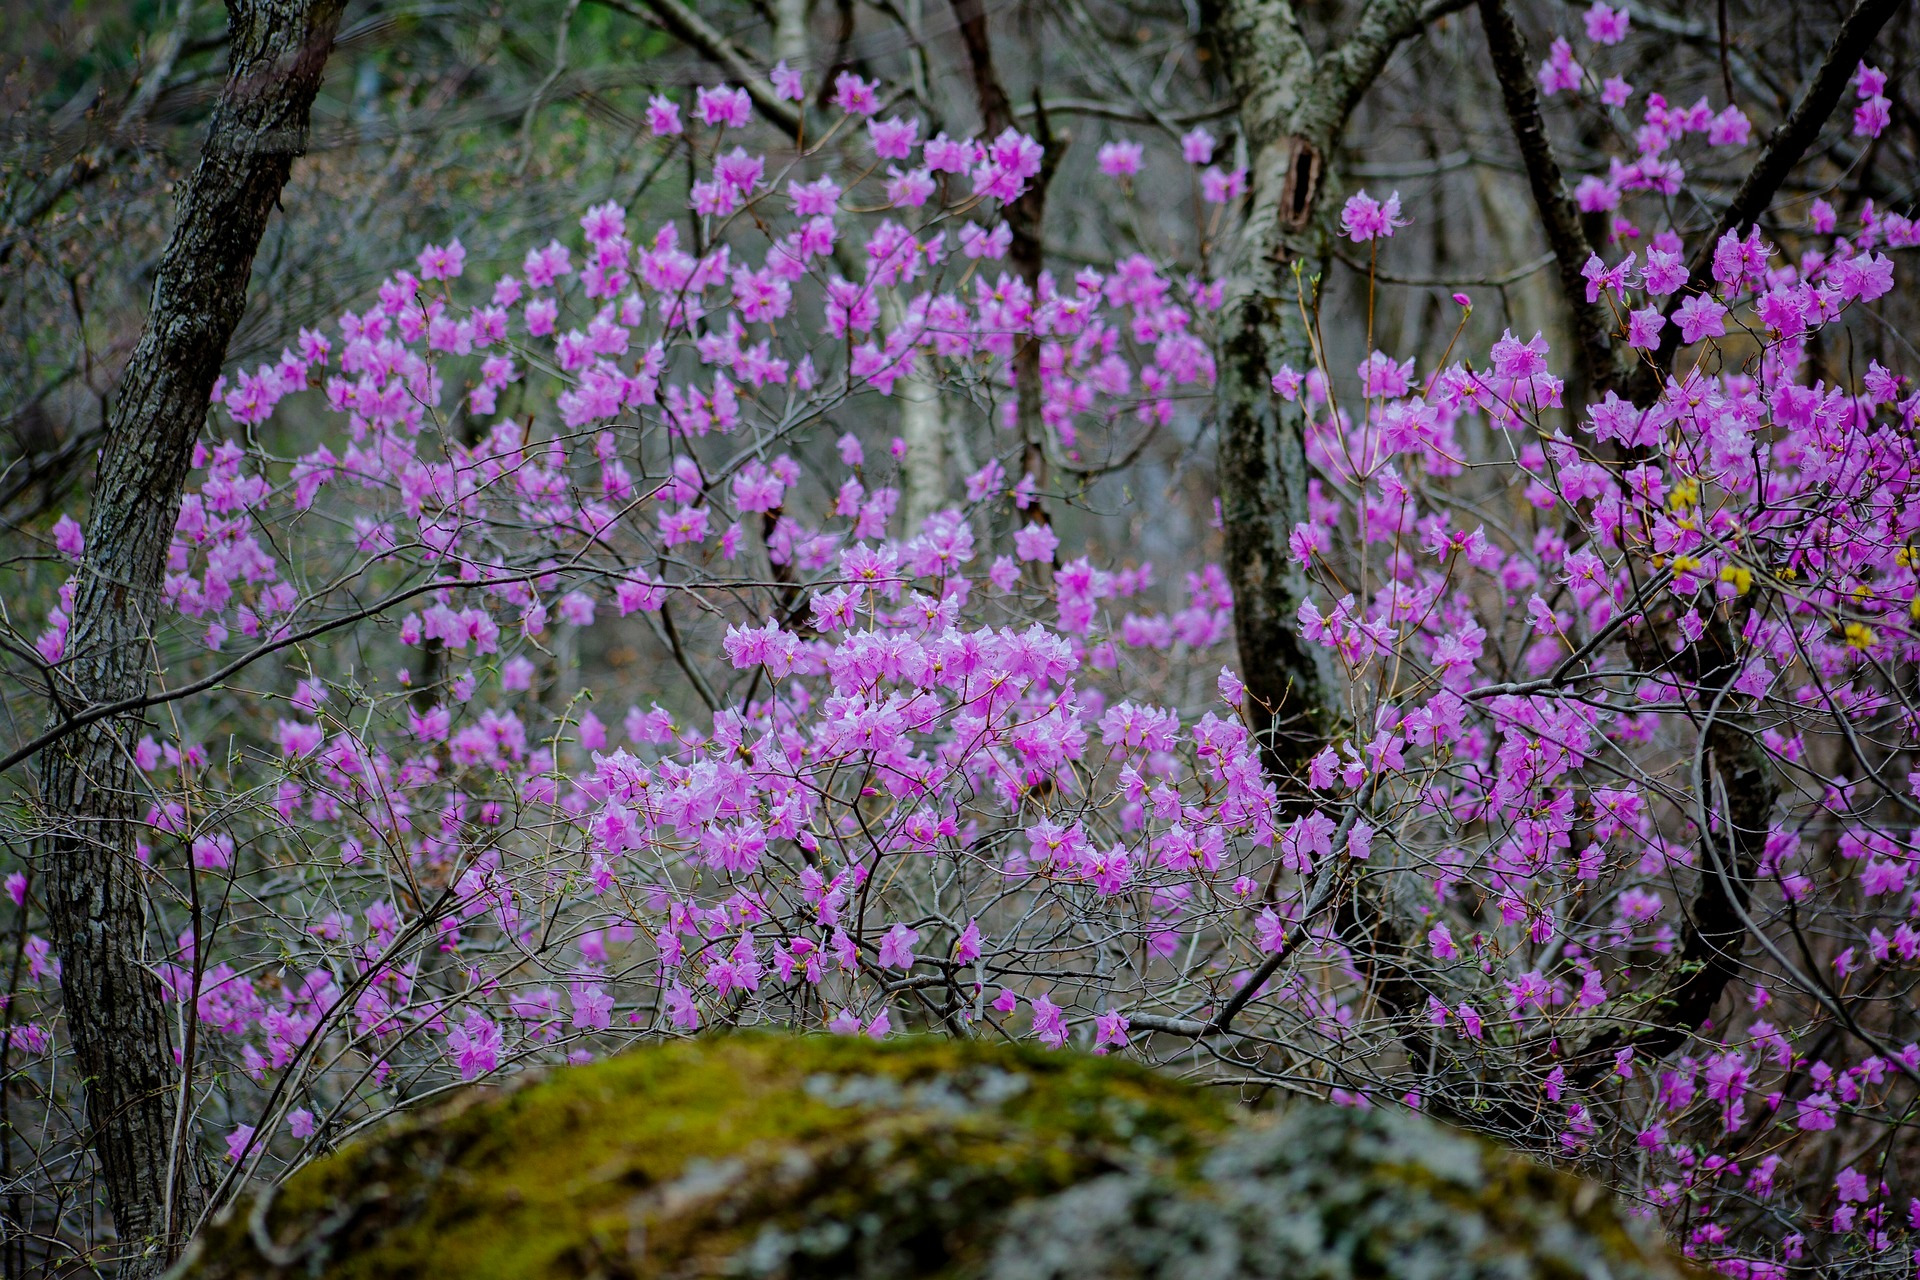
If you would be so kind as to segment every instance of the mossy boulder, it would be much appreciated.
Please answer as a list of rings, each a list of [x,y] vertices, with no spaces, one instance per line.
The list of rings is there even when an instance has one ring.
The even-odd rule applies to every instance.
[[[1414,1116],[1298,1104],[1259,1118],[1235,1111],[1204,1092],[1115,1060],[928,1038],[890,1042],[735,1035],[651,1047],[590,1066],[556,1070],[504,1090],[476,1089],[304,1168],[278,1191],[244,1200],[211,1225],[174,1274],[201,1280],[307,1276],[407,1280],[561,1277],[977,1277],[981,1280],[1319,1278],[1680,1277],[1687,1269],[1625,1225],[1601,1189]]]

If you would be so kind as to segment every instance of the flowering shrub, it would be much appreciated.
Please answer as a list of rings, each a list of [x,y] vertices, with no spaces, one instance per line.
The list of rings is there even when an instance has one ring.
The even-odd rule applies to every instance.
[[[1273,395],[1303,415],[1313,511],[1290,545],[1318,589],[1298,607],[1299,634],[1336,660],[1346,729],[1293,774],[1262,758],[1228,648],[1233,592],[1217,567],[1188,573],[1180,612],[1147,609],[1148,566],[1093,563],[1047,519],[1048,481],[1184,412],[1214,381],[1212,322],[1226,287],[1129,256],[1110,269],[1020,277],[998,212],[1041,173],[1033,138],[931,139],[843,73],[835,133],[783,167],[748,146],[751,102],[731,86],[652,105],[653,134],[697,157],[690,234],[602,204],[505,273],[481,280],[458,242],[426,248],[362,310],[222,388],[169,558],[167,660],[222,693],[135,750],[153,794],[144,845],[173,947],[158,961],[237,1180],[281,1171],[402,1102],[505,1069],[728,1024],[1001,1035],[1140,1054],[1217,1080],[1439,1112],[1604,1173],[1730,1276],[1835,1268],[1906,1273],[1920,1214],[1904,1130],[1915,1093],[1915,718],[1908,667],[1920,652],[1915,393],[1880,363],[1833,383],[1810,346],[1887,292],[1915,225],[1874,211],[1846,229],[1815,199],[1790,253],[1753,231],[1690,245],[1668,221],[1694,147],[1750,147],[1741,113],[1645,98],[1632,156],[1578,182],[1580,206],[1611,218],[1613,256],[1587,264],[1588,299],[1613,314],[1616,342],[1652,360],[1673,325],[1685,346],[1653,399],[1569,404],[1544,338],[1277,372]],[[937,388],[947,412],[984,415],[1005,446],[964,479],[965,502],[905,527],[895,450],[871,425],[904,384]],[[599,629],[640,623],[707,711],[605,706],[572,679],[572,654]],[[1595,75],[1629,18],[1595,4],[1583,52],[1556,41],[1538,84],[1620,114],[1638,91]],[[30,942],[10,1046],[54,1075],[53,956]],[[264,429],[287,396],[325,400],[328,436],[286,457]],[[1232,205],[1247,184],[1197,128],[1180,148],[1206,201]],[[1340,213],[1343,236],[1388,254],[1403,206],[1357,192]],[[1884,76],[1861,68],[1857,128],[1885,127]],[[1216,700],[1187,706],[1166,672],[1217,667]],[[33,645],[50,666],[66,657],[65,613],[55,609]],[[1118,183],[1140,171],[1142,146],[1116,143],[1097,162]],[[54,546],[77,557],[82,529],[63,516]]]

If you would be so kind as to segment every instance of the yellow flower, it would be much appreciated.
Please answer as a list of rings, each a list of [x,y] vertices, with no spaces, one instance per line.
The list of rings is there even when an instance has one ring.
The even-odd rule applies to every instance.
[[[1747,594],[1751,587],[1753,575],[1750,570],[1740,567],[1730,565],[1722,569],[1719,576],[1720,580],[1734,584],[1736,594],[1742,595]]]
[[[1871,647],[1875,641],[1875,634],[1871,628],[1861,622],[1847,623],[1843,631],[1848,644],[1856,649],[1865,650]]]

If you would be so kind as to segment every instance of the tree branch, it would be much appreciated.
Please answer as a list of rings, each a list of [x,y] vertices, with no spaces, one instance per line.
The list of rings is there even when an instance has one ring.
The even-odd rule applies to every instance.
[[[1371,0],[1348,38],[1323,56],[1316,73],[1320,93],[1343,120],[1352,113],[1360,98],[1380,75],[1393,51],[1432,21],[1467,7],[1473,0],[1430,0],[1423,4],[1415,0]]]
[[[1771,134],[1763,152],[1708,235],[1699,243],[1686,286],[1674,296],[1668,316],[1688,297],[1712,290],[1711,263],[1715,247],[1727,232],[1743,233],[1754,225],[1835,110],[1855,70],[1879,32],[1906,0],[1858,0],[1829,46],[1822,63],[1785,120]],[[1664,370],[1680,345],[1678,326],[1669,323],[1664,329],[1657,364]]]
[[[698,13],[676,0],[593,0],[598,4],[642,21],[653,21],[724,70],[746,90],[762,114],[795,139],[802,137],[804,117],[797,105],[779,97],[763,71],[748,55]]]
[[[1713,247],[1726,231],[1744,232],[1753,225],[1830,116],[1877,33],[1906,0],[1860,0],[1841,27],[1816,74],[1786,120],[1771,135],[1760,160],[1749,173],[1701,249],[1694,266],[1695,274],[1708,270]]]
[[[1571,318],[1581,361],[1590,385],[1598,394],[1620,383],[1609,337],[1609,318],[1605,310],[1587,301],[1583,267],[1594,252],[1585,232],[1577,206],[1566,191],[1562,173],[1546,131],[1525,40],[1504,0],[1477,0],[1506,114],[1520,151],[1532,196],[1557,268],[1556,274]]]
[[[242,315],[259,242],[309,134],[311,109],[341,17],[342,0],[229,0],[229,73],[156,275],[148,313],[109,417],[75,586],[64,674],[81,700],[109,707],[144,697],[148,685],[149,621],[160,613],[162,579],[195,441],[206,419],[210,392]],[[36,837],[51,933],[62,959],[61,986],[96,1152],[119,1237],[140,1252],[121,1274],[146,1277],[172,1257],[178,1221],[192,1218],[204,1195],[204,1169],[190,1137],[186,1160],[176,1160],[176,1099],[182,1092],[170,1044],[169,1006],[144,955],[147,909],[141,867],[134,857],[134,777],[129,745],[140,721],[107,711],[39,758],[43,827]]]
[[[1037,289],[1044,262],[1044,221],[1047,190],[1059,163],[1059,153],[1037,88],[1033,100],[1034,135],[1044,148],[1041,167],[1020,197],[1003,208],[1011,236],[1007,258],[1028,286]],[[981,0],[952,0],[952,7],[967,54],[984,135],[990,138],[1016,126],[1013,105],[994,64],[986,10]],[[1042,388],[1039,341],[1031,336],[1014,350],[1017,421],[1024,444],[1023,468],[1043,486],[1047,483],[1046,427],[1041,420]],[[1046,521],[1046,507],[1037,501],[1028,507],[1029,521]]]

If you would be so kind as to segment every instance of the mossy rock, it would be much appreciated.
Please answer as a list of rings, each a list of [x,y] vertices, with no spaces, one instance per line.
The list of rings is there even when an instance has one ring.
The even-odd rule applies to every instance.
[[[1260,1118],[1236,1112],[1204,1092],[1116,1060],[929,1038],[874,1043],[840,1038],[733,1035],[650,1047],[590,1066],[555,1070],[505,1089],[476,1089],[304,1168],[277,1192],[244,1200],[211,1225],[173,1274],[198,1280],[315,1276],[360,1280],[523,1280],[534,1277],[976,1277],[981,1280],[1430,1278],[1566,1277],[1570,1280],[1680,1277],[1689,1271],[1625,1225],[1601,1189],[1411,1115],[1297,1104]]]

